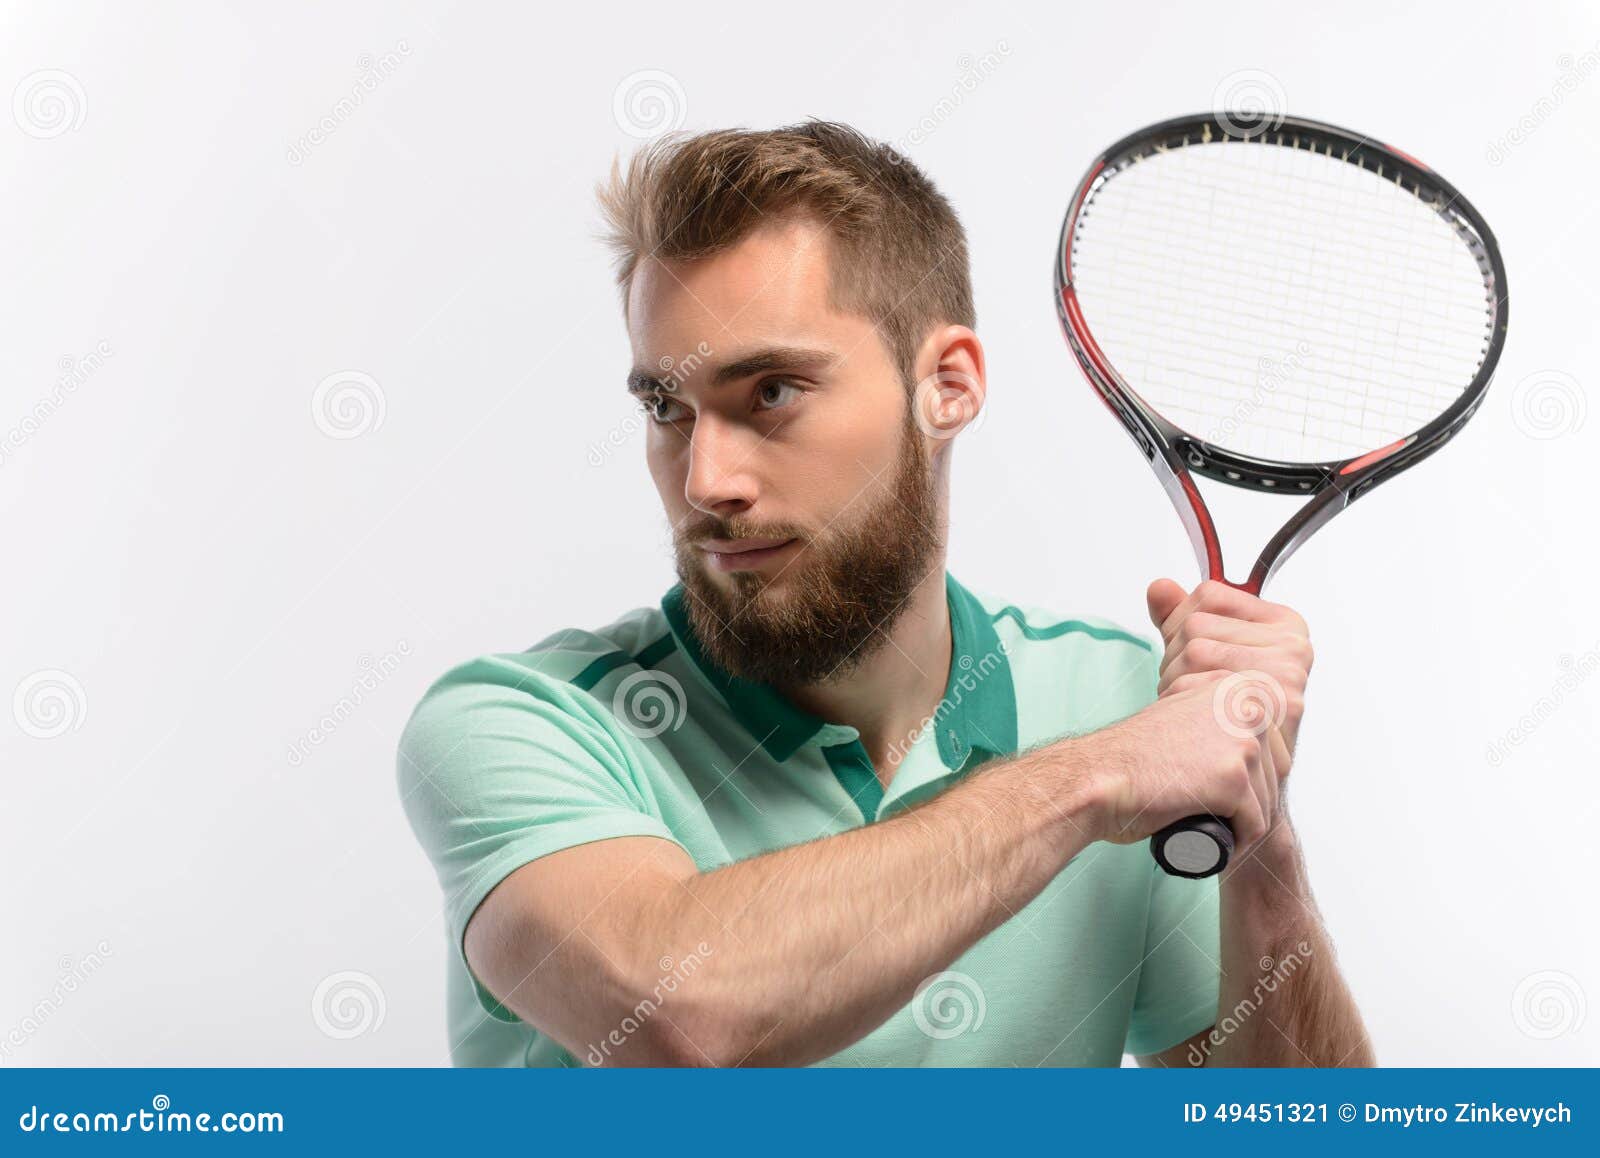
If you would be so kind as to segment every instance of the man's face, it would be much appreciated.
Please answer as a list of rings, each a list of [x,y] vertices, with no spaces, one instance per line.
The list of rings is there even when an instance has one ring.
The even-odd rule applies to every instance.
[[[830,240],[822,225],[796,220],[767,226],[724,253],[694,263],[642,261],[628,299],[635,387],[650,418],[647,460],[668,517],[693,625],[710,657],[738,676],[773,684],[812,683],[842,674],[877,649],[916,586],[942,558],[942,520],[926,442],[911,419],[907,388],[875,327],[865,318],[837,312],[828,302]]]

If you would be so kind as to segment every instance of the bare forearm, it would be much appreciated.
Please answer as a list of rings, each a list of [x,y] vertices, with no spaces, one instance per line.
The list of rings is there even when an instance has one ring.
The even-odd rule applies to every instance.
[[[992,767],[935,800],[900,817],[756,858],[689,879],[652,913],[644,944],[706,944],[715,949],[674,1003],[673,1024],[712,1060],[744,1064],[803,1064],[832,1054],[869,1032],[912,998],[918,982],[943,968],[1031,900],[1089,840],[1076,821],[1075,776],[1067,746],[1059,744]]]
[[[1222,987],[1217,1026],[1203,1050],[1209,1066],[1371,1066],[1375,1060],[1360,1013],[1338,967],[1333,947],[1314,903],[1302,859],[1291,828],[1284,822],[1221,885]]]

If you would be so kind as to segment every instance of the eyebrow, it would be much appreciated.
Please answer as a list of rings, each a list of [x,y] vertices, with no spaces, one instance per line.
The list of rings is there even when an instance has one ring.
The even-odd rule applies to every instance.
[[[714,387],[741,380],[758,374],[779,371],[795,372],[830,368],[840,360],[832,350],[781,346],[761,349],[716,367],[711,374],[709,384]],[[672,375],[635,366],[627,376],[627,390],[632,393],[647,393],[661,390]]]

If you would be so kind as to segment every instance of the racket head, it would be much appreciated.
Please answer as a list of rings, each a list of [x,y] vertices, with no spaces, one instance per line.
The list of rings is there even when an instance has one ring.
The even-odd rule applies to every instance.
[[[1217,111],[1164,121],[1123,138],[1093,162],[1066,212],[1055,271],[1057,306],[1064,333],[1088,379],[1154,465],[1179,507],[1197,504],[1200,527],[1190,526],[1204,566],[1217,577],[1221,556],[1188,469],[1230,485],[1294,495],[1336,491],[1274,541],[1282,556],[1347,502],[1433,453],[1459,430],[1481,402],[1502,352],[1508,315],[1505,270],[1488,223],[1454,187],[1409,155],[1339,127],[1290,116],[1266,122]],[[1263,389],[1263,367],[1274,362],[1286,370]]]

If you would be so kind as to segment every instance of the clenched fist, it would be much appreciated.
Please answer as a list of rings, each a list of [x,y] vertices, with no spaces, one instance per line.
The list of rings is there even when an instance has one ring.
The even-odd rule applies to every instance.
[[[1174,821],[1196,814],[1210,814],[1230,819],[1238,848],[1250,847],[1268,832],[1277,815],[1281,774],[1278,765],[1284,742],[1277,728],[1269,724],[1259,731],[1232,725],[1218,707],[1227,673],[1207,672],[1187,677],[1183,688],[1173,687],[1150,706],[1115,725],[1072,741],[1079,746],[1089,772],[1087,803],[1095,838],[1126,845],[1145,839]]]
[[[1236,677],[1230,688],[1234,721],[1247,729],[1270,721],[1276,725],[1284,743],[1282,774],[1286,776],[1304,709],[1306,687],[1314,656],[1306,623],[1295,611],[1216,581],[1202,582],[1190,595],[1169,578],[1153,582],[1147,592],[1148,611],[1165,644],[1157,692],[1161,694],[1191,686],[1197,677],[1228,672]]]
[[[1099,839],[1132,844],[1183,818],[1200,813],[1229,819],[1239,848],[1250,848],[1268,832],[1281,816],[1282,782],[1289,772],[1313,656],[1305,621],[1291,610],[1218,582],[1206,581],[1189,594],[1171,580],[1157,580],[1146,593],[1150,614],[1164,641],[1156,703],[1117,725],[1081,739],[1090,745],[1090,811]]]

